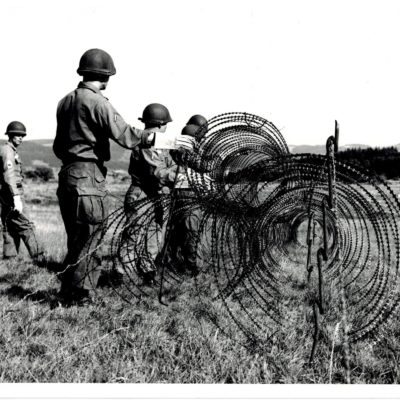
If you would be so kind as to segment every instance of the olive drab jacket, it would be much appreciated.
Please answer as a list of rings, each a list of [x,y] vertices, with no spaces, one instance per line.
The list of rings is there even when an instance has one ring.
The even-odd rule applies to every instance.
[[[138,147],[132,150],[128,172],[131,176],[133,185],[141,187],[147,195],[153,195],[160,191],[163,188],[171,188],[173,185],[178,167],[171,157],[169,150],[164,149],[144,148]]]
[[[0,189],[3,193],[5,192],[9,195],[13,196],[18,195],[22,195],[23,193],[22,180],[23,182],[22,168],[22,164],[16,149],[14,145],[10,142],[6,142],[0,149]]]
[[[77,88],[66,96],[59,102],[57,110],[57,131],[53,146],[54,153],[65,164],[77,161],[94,161],[102,163],[110,160],[110,146],[109,139],[113,140],[123,147],[130,149],[139,144],[145,145],[149,134],[128,125],[97,87],[87,82],[80,82]]]

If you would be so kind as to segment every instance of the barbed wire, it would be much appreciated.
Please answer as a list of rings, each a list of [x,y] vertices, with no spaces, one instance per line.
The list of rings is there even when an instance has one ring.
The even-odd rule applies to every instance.
[[[199,163],[197,172],[183,165],[191,189],[181,193],[180,207],[173,207],[173,198],[168,193],[134,202],[134,214],[120,207],[102,224],[104,255],[91,258],[94,266],[100,257],[104,268],[119,272],[122,278],[114,288],[122,298],[130,302],[157,295],[154,287],[146,286],[140,271],[140,263],[146,260],[157,265],[157,259],[152,261],[148,248],[150,237],[156,237],[160,252],[163,246],[162,231],[172,212],[172,221],[195,211],[201,216],[197,236],[197,274],[194,279],[200,312],[218,325],[222,332],[250,347],[267,347],[276,332],[293,326],[293,320],[304,318],[302,305],[309,306],[315,316],[315,304],[319,307],[317,332],[323,325],[329,332],[327,341],[334,337],[346,344],[353,343],[372,337],[376,339],[399,309],[399,266],[400,260],[399,217],[400,203],[389,185],[367,171],[336,159],[331,147],[326,155],[306,154],[291,154],[282,135],[272,123],[258,116],[246,113],[226,113],[210,119],[208,133],[193,149]],[[181,284],[186,277],[175,263],[166,261],[161,291]],[[340,322],[341,334],[333,333]],[[156,276],[156,288],[161,281]],[[93,241],[88,248],[97,246]]]

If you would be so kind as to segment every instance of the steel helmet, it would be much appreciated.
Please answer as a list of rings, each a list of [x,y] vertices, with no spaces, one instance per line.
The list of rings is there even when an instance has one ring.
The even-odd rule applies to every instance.
[[[142,117],[137,119],[145,123],[159,125],[164,125],[172,121],[169,111],[164,105],[157,103],[152,103],[145,107],[143,111]]]
[[[83,76],[87,74],[95,74],[108,76],[115,75],[116,71],[112,57],[108,53],[103,50],[95,48],[87,50],[81,57],[77,71],[79,75]]]
[[[198,114],[192,116],[187,123],[187,125],[192,124],[201,127],[205,126],[206,131],[208,128],[208,124],[207,119],[203,116]]]
[[[20,136],[26,136],[26,128],[23,123],[22,123],[18,121],[13,121],[8,124],[5,134],[7,135]]]
[[[188,124],[182,129],[181,134],[184,135],[190,136],[197,139],[197,140],[201,140],[204,136],[206,132],[206,131],[204,128],[194,124]]]

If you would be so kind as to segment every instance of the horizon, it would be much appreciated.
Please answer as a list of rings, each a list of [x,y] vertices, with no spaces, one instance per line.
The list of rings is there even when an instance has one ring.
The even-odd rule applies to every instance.
[[[391,144],[383,146],[371,146],[365,143],[352,143],[340,144],[340,141],[339,144],[339,149],[340,147],[361,146],[366,146],[372,148],[381,148],[400,147],[400,141],[399,143]],[[327,144],[320,142],[322,143],[313,144],[309,144],[303,143],[299,144],[287,143],[288,147],[313,147],[319,147],[324,146]],[[39,138],[37,139],[26,139],[25,138],[21,145],[22,147],[24,143],[29,142],[51,141],[55,140],[53,139],[55,138]],[[5,141],[8,139],[0,139]],[[118,144],[114,142],[115,145],[118,146]],[[128,151],[130,150],[128,149],[124,149]]]

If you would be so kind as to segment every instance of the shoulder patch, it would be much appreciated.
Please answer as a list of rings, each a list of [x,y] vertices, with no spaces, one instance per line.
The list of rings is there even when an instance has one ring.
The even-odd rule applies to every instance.
[[[13,166],[12,162],[9,160],[8,160],[6,165],[7,169],[11,169]]]

